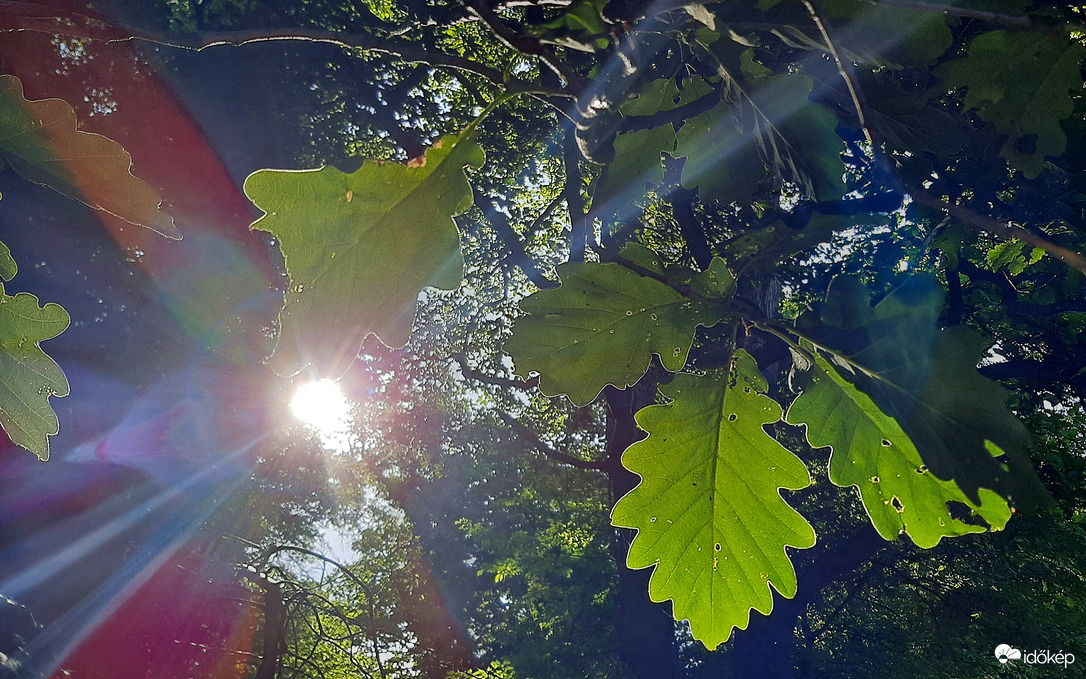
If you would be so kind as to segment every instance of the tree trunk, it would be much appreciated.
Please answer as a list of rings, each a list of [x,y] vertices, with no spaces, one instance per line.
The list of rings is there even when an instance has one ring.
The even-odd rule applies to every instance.
[[[640,679],[677,679],[683,675],[670,605],[653,604],[648,597],[648,584],[652,569],[632,570],[625,566],[628,547],[635,534],[633,530],[619,529],[613,542],[612,553],[618,567],[618,580],[615,616],[615,633],[620,642],[620,654],[630,676]],[[657,383],[648,376],[641,382],[649,382],[650,389],[638,385],[622,392],[609,386],[605,392],[608,409],[608,433],[607,442],[608,460],[616,462],[608,469],[614,502],[639,484],[639,477],[618,465],[621,454],[628,446],[645,436],[637,427],[632,414],[653,401]]]

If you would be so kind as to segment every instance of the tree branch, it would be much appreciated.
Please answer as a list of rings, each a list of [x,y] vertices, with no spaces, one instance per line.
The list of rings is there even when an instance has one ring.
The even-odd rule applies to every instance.
[[[979,367],[978,372],[985,377],[996,380],[1016,379],[1027,383],[1048,384],[1064,383],[1072,377],[1079,373],[1085,366],[1051,360],[1023,359],[990,364]]]
[[[514,265],[521,269],[529,280],[541,289],[556,287],[557,283],[547,278],[544,273],[527,253],[522,242],[504,215],[494,205],[485,203],[480,195],[476,193],[475,204],[483,213],[485,218],[497,232],[502,241],[506,245],[513,260]]]
[[[679,227],[692,259],[700,271],[704,271],[710,267],[713,256],[704,228],[694,211],[693,205],[697,192],[683,187],[681,183],[681,172],[685,161],[669,159],[666,163],[665,183],[668,187],[668,193],[671,200],[673,215]]]
[[[525,389],[529,389],[538,385],[539,378],[535,377],[525,380],[504,378],[487,374],[470,367],[464,354],[459,352],[451,355],[450,358],[457,362],[464,377],[487,384],[510,388]]]
[[[264,585],[265,589],[265,616],[263,628],[263,654],[260,665],[253,679],[274,679],[278,670],[285,640],[285,610],[280,585],[274,582],[266,581]]]
[[[1038,32],[1064,38],[1073,32],[1086,31],[1082,25],[1067,23],[1039,23],[1029,16],[1018,16],[983,10],[953,6],[919,0],[880,0],[874,3],[910,10],[945,14],[951,16],[981,20],[996,25],[1018,30]]]
[[[200,51],[220,46],[238,46],[266,42],[314,42],[398,57],[409,63],[424,63],[474,73],[511,92],[535,95],[544,100],[554,97],[576,99],[580,93],[573,88],[549,88],[512,77],[499,70],[456,55],[429,51],[419,45],[364,33],[351,33],[304,27],[260,28],[235,31],[213,31],[184,34],[148,31],[111,26],[98,20],[80,16],[81,22],[70,17],[25,16],[16,27],[2,26],[7,30],[28,30],[68,36],[105,40],[110,43],[136,41],[194,51]]]
[[[470,11],[480,18],[502,42],[511,48],[525,54],[531,54],[536,56],[566,83],[567,87],[581,92],[584,88],[580,77],[570,71],[557,57],[551,48],[540,41],[537,37],[518,33],[511,28],[499,17],[494,9],[489,6],[482,0],[468,0],[467,5]]]
[[[452,68],[480,75],[511,92],[575,98],[577,94],[566,89],[547,88],[511,77],[499,70],[462,57],[438,52],[431,52],[417,45],[385,39],[363,33],[344,33],[319,29],[301,28],[273,29],[263,28],[229,32],[209,32],[186,35],[177,35],[138,31],[129,31],[126,37],[109,40],[113,42],[133,40],[144,41],[165,46],[200,51],[219,46],[242,46],[255,43],[285,41],[314,42],[396,56],[410,63],[424,63]]]
[[[606,463],[580,459],[555,450],[540,439],[533,431],[518,420],[504,411],[496,411],[499,418],[514,430],[520,437],[524,439],[545,456],[558,462],[582,469],[601,470],[605,469]]]
[[[976,213],[965,207],[944,202],[924,189],[915,190],[911,187],[907,187],[910,196],[918,203],[934,209],[944,211],[959,222],[976,230],[981,230],[1006,238],[1017,238],[1037,248],[1041,249],[1086,275],[1086,259],[1082,255],[1062,246],[1056,244],[1022,227],[1004,223],[990,217]]]
[[[720,101],[718,89],[713,92],[681,106],[671,109],[644,116],[624,116],[618,131],[625,132],[654,129],[665,124],[684,121],[708,111]]]
[[[828,50],[835,61],[851,97],[862,130],[866,139],[872,148],[873,152],[877,152],[877,146],[874,135],[867,119],[866,110],[866,104],[862,91],[856,81],[852,68],[852,64],[843,58],[831,34],[830,28],[822,13],[818,0],[804,0],[804,4],[825,42]]]
[[[564,147],[565,179],[563,193],[570,214],[571,228],[570,262],[584,262],[589,239],[589,224],[580,192],[581,186],[581,176],[579,166],[581,154],[576,141],[576,137],[573,127],[568,127]]]

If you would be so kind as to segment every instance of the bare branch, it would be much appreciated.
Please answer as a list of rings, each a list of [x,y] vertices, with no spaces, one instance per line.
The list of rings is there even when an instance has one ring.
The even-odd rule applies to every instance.
[[[538,385],[539,377],[534,377],[527,380],[511,379],[490,375],[470,367],[467,361],[466,356],[462,353],[454,353],[450,357],[459,364],[462,374],[467,378],[472,379],[487,384],[509,388],[528,389],[532,388]]]
[[[522,242],[503,213],[498,210],[496,206],[485,201],[480,194],[476,193],[475,204],[481,211],[508,249],[514,265],[521,269],[529,280],[541,289],[555,287],[557,283],[547,278],[543,271],[527,253]]]
[[[830,27],[824,17],[818,0],[804,0],[804,4],[823,38],[829,52],[834,59],[851,97],[862,130],[866,139],[873,149],[877,149],[877,145],[866,115],[866,104],[862,91],[859,87],[852,69],[852,64],[843,58],[831,33]]]
[[[306,28],[263,28],[229,32],[209,32],[179,35],[130,30],[126,37],[109,40],[113,42],[135,40],[195,51],[200,51],[219,46],[243,46],[249,44],[268,42],[312,42],[330,44],[342,47],[396,56],[410,63],[425,63],[436,66],[443,66],[480,75],[511,92],[575,98],[576,93],[563,89],[548,88],[507,76],[500,70],[454,55],[429,51],[420,46],[361,33],[348,33]]]
[[[669,187],[669,196],[671,200],[673,215],[687,244],[691,257],[699,270],[704,271],[708,269],[713,259],[713,253],[708,241],[705,230],[694,210],[694,203],[698,194],[693,190],[683,187],[681,183],[681,174],[685,161],[670,159],[666,164],[665,182]]]
[[[507,91],[535,95],[544,101],[554,97],[574,99],[580,94],[572,88],[549,88],[512,77],[498,69],[459,56],[428,50],[420,45],[365,33],[350,33],[303,27],[261,28],[236,31],[214,31],[183,34],[148,31],[108,25],[101,21],[81,16],[24,16],[14,27],[2,26],[5,31],[27,30],[69,36],[104,40],[110,43],[136,41],[194,51],[200,51],[221,46],[238,46],[267,42],[298,42],[321,43],[398,57],[409,63],[423,63],[473,73],[484,77]]]
[[[582,469],[603,470],[607,465],[603,462],[599,462],[580,459],[555,450],[540,439],[533,431],[518,420],[504,411],[496,411],[497,415],[521,437],[531,444],[535,448],[549,458],[574,467]]]

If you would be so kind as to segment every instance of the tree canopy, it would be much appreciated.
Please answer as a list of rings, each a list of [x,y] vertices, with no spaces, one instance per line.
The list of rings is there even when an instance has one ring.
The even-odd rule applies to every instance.
[[[360,3],[203,1],[81,3],[0,1],[0,424],[11,441],[49,464],[32,466],[7,450],[0,593],[43,612],[45,625],[0,650],[35,676],[98,676],[91,648],[118,645],[117,629],[139,630],[147,657],[118,652],[133,673],[252,677],[411,677],[990,676],[1001,668],[997,644],[1085,655],[1083,446],[1086,386],[1086,122],[1083,7],[1018,1],[739,0],[698,4],[615,0],[369,0]],[[308,430],[289,415],[289,391],[317,379],[334,379],[355,407],[348,421]],[[184,612],[151,634],[156,604]],[[165,563],[192,573],[170,593]],[[208,654],[160,656],[171,641]],[[49,589],[76,580],[70,597]]]

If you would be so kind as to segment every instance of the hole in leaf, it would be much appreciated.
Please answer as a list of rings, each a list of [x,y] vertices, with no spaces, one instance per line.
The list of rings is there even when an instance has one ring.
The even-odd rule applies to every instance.
[[[951,501],[946,504],[952,518],[968,525],[986,528],[987,524],[979,517],[978,517],[968,505],[958,501]]]
[[[883,439],[881,443],[883,447],[891,447],[891,445],[892,445],[890,441],[886,439]]]
[[[892,503],[895,509],[899,513],[903,513],[904,508],[900,501],[897,497],[892,498]]]
[[[737,414],[733,413],[729,415],[728,419],[731,423],[737,420]]]

